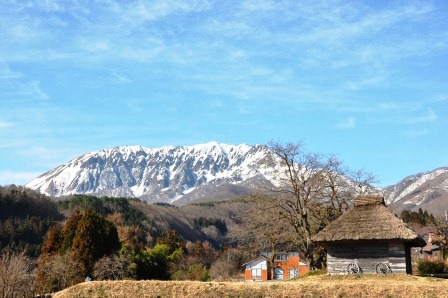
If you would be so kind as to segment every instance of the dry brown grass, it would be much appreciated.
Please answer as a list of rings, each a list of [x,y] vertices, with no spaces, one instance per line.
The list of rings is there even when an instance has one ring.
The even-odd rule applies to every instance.
[[[383,276],[371,275],[349,276],[335,276],[319,275],[287,282],[201,282],[179,281],[99,281],[79,284],[54,295],[55,298],[68,297],[91,297],[95,298],[104,297],[187,297],[292,297],[427,297],[448,297],[448,280],[402,275],[393,275]]]

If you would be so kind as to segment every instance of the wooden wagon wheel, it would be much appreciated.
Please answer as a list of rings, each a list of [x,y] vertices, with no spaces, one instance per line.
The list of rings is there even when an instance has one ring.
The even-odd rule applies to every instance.
[[[346,269],[346,273],[349,274],[357,274],[361,273],[361,270],[359,266],[357,266],[359,265],[355,263],[351,263],[347,265]]]
[[[377,274],[386,274],[391,273],[391,270],[388,264],[384,263],[379,263],[375,265],[375,270]]]

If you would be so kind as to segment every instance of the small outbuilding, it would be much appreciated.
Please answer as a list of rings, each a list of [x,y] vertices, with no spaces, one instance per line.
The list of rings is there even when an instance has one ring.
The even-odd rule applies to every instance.
[[[269,259],[263,255],[259,257],[248,262],[242,265],[245,267],[245,280],[248,281],[265,281],[270,279],[269,268]]]
[[[353,198],[353,208],[343,214],[313,237],[311,241],[326,248],[327,252],[327,269],[329,274],[376,273],[380,274],[393,273],[412,273],[410,247],[424,247],[426,242],[412,230],[400,219],[385,206],[384,199],[382,195],[360,195]]]
[[[428,235],[427,242],[426,246],[425,246],[421,249],[421,253],[423,258],[429,261],[443,261],[444,259],[443,251],[441,246],[442,238],[441,236],[436,233],[431,233],[431,231]]]
[[[252,281],[281,280],[286,280],[308,273],[309,270],[307,265],[300,257],[299,252],[279,252],[274,255],[274,276],[271,276],[271,270],[269,260],[270,253],[265,252],[259,257],[244,264],[245,270],[245,281]]]

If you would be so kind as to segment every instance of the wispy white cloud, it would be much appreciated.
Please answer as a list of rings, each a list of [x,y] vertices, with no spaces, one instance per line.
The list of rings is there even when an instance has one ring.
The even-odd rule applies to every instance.
[[[0,120],[0,130],[14,126],[14,123],[12,122],[4,121]]]
[[[209,9],[212,5],[206,0],[194,0],[192,1],[176,0],[171,2],[161,1],[130,1],[126,2],[112,1],[103,1],[104,5],[103,9],[110,14],[114,15],[121,24],[121,25],[134,26],[141,26],[142,23],[160,20],[174,14],[182,14],[196,12],[200,12]]]
[[[111,45],[109,41],[103,40],[94,40],[86,39],[83,37],[81,41],[78,43],[82,52],[87,53],[97,53],[106,52],[110,50],[111,49]]]
[[[224,102],[222,100],[214,99],[210,104],[211,107],[213,108],[220,109],[226,106]]]
[[[127,107],[130,111],[135,112],[140,112],[144,109],[142,108],[143,104],[142,101],[138,99],[124,99],[122,101],[125,107]]]
[[[133,82],[132,81],[132,80],[128,78],[124,75],[120,74],[116,71],[111,71],[111,75],[114,80],[115,81],[121,84],[125,84]]]
[[[365,74],[360,78],[352,78],[345,83],[344,84],[343,88],[353,91],[365,90],[366,89],[373,87],[384,86],[388,84],[387,77],[388,79],[389,74],[390,73],[383,70],[381,71],[376,71],[372,73]]]
[[[21,75],[19,72],[12,71],[8,65],[3,65],[1,66],[0,67],[0,82],[3,81],[9,80],[18,79],[22,76]]]
[[[340,129],[352,129],[356,127],[356,121],[354,117],[348,117],[348,118],[341,120],[336,124],[336,127]]]
[[[29,97],[27,98],[42,100],[48,100],[50,97],[41,87],[40,81],[34,80],[33,81],[25,82],[20,82],[16,84],[17,89],[16,91],[18,95]]]
[[[412,117],[406,120],[406,123],[411,124],[423,123],[432,122],[436,121],[438,117],[436,113],[430,108],[428,108],[425,114]]]
[[[444,102],[448,101],[448,95],[444,94],[439,94],[435,96],[435,102]]]
[[[212,1],[200,0],[148,1],[142,0],[120,1],[111,0],[66,2],[55,0],[27,1],[0,2],[0,109],[9,115],[18,115],[26,108],[26,116],[12,116],[4,120],[2,136],[15,146],[7,148],[33,147],[31,143],[42,143],[45,149],[56,145],[59,141],[93,143],[100,147],[100,139],[107,139],[109,143],[120,142],[124,134],[117,133],[120,129],[137,131],[151,130],[150,138],[169,136],[177,142],[185,138],[183,131],[194,131],[204,140],[207,134],[201,132],[202,116],[230,127],[236,123],[252,123],[270,121],[279,127],[288,121],[285,112],[298,116],[292,118],[309,123],[308,115],[324,114],[331,111],[332,129],[352,129],[360,126],[381,124],[394,125],[397,131],[410,130],[409,135],[423,135],[428,132],[420,127],[427,123],[440,124],[448,94],[442,80],[446,71],[436,66],[435,61],[445,61],[448,44],[447,22],[439,2],[405,1],[401,3],[358,2],[342,0],[322,1],[309,0],[299,1],[244,0]],[[35,149],[32,154],[41,155],[47,164],[54,164],[53,152]],[[126,128],[116,126],[118,117],[126,124]],[[431,76],[434,68],[438,71],[437,77]],[[432,80],[437,88],[428,88]],[[184,129],[184,123],[188,123],[190,129]],[[161,134],[161,130],[173,132]]]
[[[358,81],[352,80],[347,87],[357,90],[385,82],[387,78],[386,65],[407,55],[415,55],[427,48],[425,40],[409,47],[410,38],[403,37],[399,44],[384,42],[372,43],[364,38],[378,32],[384,32],[403,22],[431,12],[431,5],[412,5],[395,7],[377,12],[360,4],[342,1],[331,2],[305,1],[298,3],[294,1],[277,2],[269,1],[257,1],[231,2],[227,4],[199,0],[193,1],[135,1],[125,2],[103,0],[99,6],[92,4],[82,9],[78,6],[69,10],[54,1],[45,2],[43,10],[63,12],[69,15],[80,14],[79,24],[68,25],[72,35],[67,44],[54,47],[50,41],[44,53],[39,47],[31,47],[31,52],[20,57],[39,57],[43,59],[62,59],[93,62],[97,64],[106,63],[122,63],[128,60],[149,63],[165,63],[189,66],[205,62],[213,72],[218,66],[231,75],[234,70],[228,66],[234,63],[241,63],[242,68],[264,58],[277,57],[304,62],[299,65],[312,67],[322,65],[339,68],[363,63],[370,70],[374,64],[381,64],[380,69],[362,76]],[[55,40],[61,36],[42,25],[33,30],[38,31]],[[219,14],[199,18],[194,14],[219,9]],[[172,20],[187,15],[192,16],[181,23]],[[396,47],[403,47],[403,51],[397,51]],[[391,56],[396,51],[401,54]]]
[[[413,138],[417,138],[425,136],[429,133],[427,129],[418,129],[414,130],[408,130],[403,133],[403,135],[409,137]]]
[[[75,31],[75,41],[78,35],[78,51],[66,52],[65,58],[90,59],[96,63],[111,61],[122,62],[127,59],[147,63],[162,63],[184,65],[186,69],[176,69],[191,78],[200,75],[208,68],[207,81],[222,85],[223,91],[228,90],[229,95],[244,99],[258,97],[260,88],[251,87],[257,80],[261,73],[255,70],[269,70],[265,74],[278,79],[279,86],[273,86],[272,90],[289,88],[289,80],[298,74],[291,73],[287,78],[277,75],[287,69],[273,71],[258,62],[260,58],[284,56],[285,60],[292,60],[293,55],[320,65],[324,64],[338,68],[349,67],[354,64],[363,64],[372,71],[367,71],[357,78],[349,79],[346,88],[357,91],[387,83],[389,78],[388,65],[411,49],[416,49],[410,55],[421,53],[426,41],[409,46],[405,37],[399,44],[377,43],[356,43],[372,33],[384,32],[402,22],[432,12],[430,5],[397,7],[377,12],[349,2],[338,1],[330,5],[325,5],[320,2],[304,2],[297,6],[294,2],[277,3],[264,1],[254,2],[243,2],[238,12],[227,9],[222,15],[196,20],[192,20],[192,24],[175,24],[168,30],[160,30],[154,22],[162,21],[169,16],[199,12],[214,8],[218,4],[205,1],[187,3],[180,1],[168,6],[164,3],[134,2],[127,4],[107,0],[102,10],[103,16],[98,17],[100,25],[87,18],[80,28],[88,28],[87,35],[80,31]],[[254,11],[263,11],[263,17],[274,12],[285,16],[292,26],[280,34],[269,26],[274,25],[277,18],[273,15],[269,18],[260,19],[260,13],[254,14]],[[131,37],[129,30],[138,30],[133,32],[141,34],[145,38],[136,40]],[[132,29],[118,29],[128,22],[135,25]],[[318,55],[314,55],[312,49],[322,49]],[[185,30],[185,37],[179,37],[180,30]],[[397,51],[396,46],[401,46],[407,51]],[[235,62],[240,63],[240,67],[232,67]],[[267,22],[268,26],[262,26],[263,19]],[[240,82],[247,82],[242,84],[236,83],[237,77]],[[371,66],[375,64],[382,64],[376,68]],[[203,67],[195,68],[199,62]],[[239,45],[245,42],[249,47]],[[396,56],[390,56],[397,52],[401,52]],[[331,45],[331,52],[326,48]],[[314,93],[323,92],[315,89]],[[216,37],[210,40],[211,34]],[[283,20],[277,22],[282,25]],[[115,22],[105,21],[111,19]]]
[[[63,11],[65,10],[64,5],[60,2],[62,1],[54,0],[46,0],[38,1],[26,0],[23,0],[19,1],[11,1],[15,3],[12,7],[17,11],[22,11],[37,8],[46,12],[58,12]]]
[[[42,174],[43,173],[36,172],[22,171],[24,172],[18,171],[6,171],[2,170],[4,171],[0,171],[0,185],[11,185],[9,184],[23,185]]]
[[[378,104],[378,107],[383,110],[396,110],[402,108],[402,104],[401,106],[399,103],[391,101],[387,101],[389,102],[383,102]]]
[[[296,37],[296,41],[307,42],[311,42],[321,44],[332,44],[340,46],[348,46],[352,45],[354,41],[367,38],[365,36],[374,36],[379,32],[390,29],[392,27],[401,23],[406,20],[411,20],[430,13],[434,8],[430,5],[416,5],[398,6],[394,8],[384,10],[374,11],[353,2],[349,3],[340,2],[337,8],[333,9],[331,4],[320,14],[326,14],[326,17],[319,17],[319,14],[311,14],[307,17],[311,17],[310,22],[315,25],[314,29],[305,34]]]
[[[17,96],[30,98],[32,100],[38,99],[39,100],[46,100],[51,97],[41,88],[41,82],[37,80],[29,80],[20,72],[12,70],[8,65],[4,65],[0,67],[0,92],[8,95],[6,99],[4,95],[3,101],[7,101],[9,98],[13,98]]]

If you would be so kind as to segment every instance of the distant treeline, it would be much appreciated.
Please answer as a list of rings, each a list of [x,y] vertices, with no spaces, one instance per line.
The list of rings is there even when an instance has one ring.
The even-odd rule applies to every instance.
[[[100,197],[85,195],[75,195],[72,197],[58,202],[58,205],[61,211],[68,210],[72,212],[76,210],[82,211],[91,210],[105,217],[119,227],[119,231],[123,234],[128,234],[126,237],[134,239],[127,239],[133,243],[132,246],[139,246],[154,245],[157,238],[162,232],[158,225],[151,220],[140,210],[131,205],[131,202],[141,202],[137,199],[118,197],[108,197],[106,196]],[[127,231],[120,231],[123,229]]]
[[[436,220],[433,214],[429,214],[426,210],[424,212],[420,207],[417,212],[405,210],[402,211],[400,215],[400,219],[401,219],[406,223],[410,223],[423,225],[431,225],[436,224]]]
[[[129,225],[144,222],[147,218],[141,211],[136,209],[130,205],[130,201],[140,201],[137,199],[118,197],[100,197],[85,195],[75,195],[72,197],[58,202],[58,205],[61,210],[68,210],[72,211],[77,210],[84,211],[88,209],[92,210],[106,217],[113,213],[122,213],[126,224]]]
[[[59,211],[56,203],[52,201],[47,197],[27,188],[12,185],[5,187],[0,187],[0,251],[4,249],[20,252],[24,252],[31,257],[37,257],[40,253],[43,240],[49,228],[55,224],[55,222],[63,218]]]
[[[227,233],[227,226],[225,221],[221,219],[217,218],[213,218],[199,217],[200,218],[195,218],[193,222],[195,227],[200,228],[205,228],[210,226],[214,226],[223,234]]]

